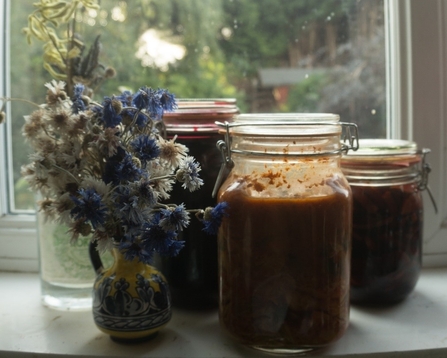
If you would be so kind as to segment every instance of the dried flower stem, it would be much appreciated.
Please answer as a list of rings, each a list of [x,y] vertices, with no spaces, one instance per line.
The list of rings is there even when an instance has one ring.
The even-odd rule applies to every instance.
[[[68,171],[62,168],[57,165],[53,164],[51,164],[52,167],[59,171],[63,172],[69,176],[74,179],[74,181],[78,184],[80,184],[79,180],[71,173]]]
[[[8,97],[0,97],[0,101],[1,99],[4,103],[3,107],[2,105],[2,110],[4,109],[4,105],[8,102],[17,101],[26,103],[32,105],[36,107],[41,108],[41,106],[40,105],[28,100],[22,98]]]

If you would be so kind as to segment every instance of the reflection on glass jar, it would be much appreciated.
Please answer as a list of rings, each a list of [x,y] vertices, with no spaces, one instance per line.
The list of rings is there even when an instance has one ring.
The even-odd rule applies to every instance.
[[[266,351],[281,353],[294,353],[324,346],[341,337],[348,325],[349,317],[349,293],[351,218],[351,190],[340,168],[340,136],[342,128],[336,115],[322,114],[262,115],[240,115],[232,125],[223,126],[227,133],[227,141],[221,147],[229,167],[234,166],[219,191],[218,201],[229,203],[228,216],[224,219],[219,233],[220,321],[225,331],[242,344]]]
[[[412,292],[418,280],[421,267],[423,223],[423,204],[421,194],[422,186],[426,186],[427,174],[424,159],[428,150],[418,151],[415,142],[396,140],[375,140],[360,140],[360,150],[343,157],[342,168],[351,186],[353,194],[353,224],[351,278],[351,302],[356,303],[377,304],[399,302]]]
[[[174,186],[171,192],[171,199],[179,203],[184,203],[188,208],[195,209],[216,205],[216,199],[211,197],[213,189],[221,163],[221,155],[215,143],[222,138],[214,121],[230,121],[238,111],[235,99],[178,99],[178,108],[175,112],[165,113],[164,118],[168,138],[177,136],[176,141],[187,146],[189,150],[188,154],[196,158],[201,167],[200,176],[205,184],[197,191],[192,193],[178,185]],[[178,239],[185,241],[185,246],[177,257],[161,258],[158,266],[166,277],[171,290],[173,305],[185,308],[202,308],[217,307],[218,298],[217,267],[217,237],[206,234],[202,229],[203,225],[197,220],[191,220],[189,226],[179,233]]]

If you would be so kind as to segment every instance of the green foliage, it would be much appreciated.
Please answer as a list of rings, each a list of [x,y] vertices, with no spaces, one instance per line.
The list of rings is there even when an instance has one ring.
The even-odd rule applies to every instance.
[[[321,91],[327,83],[328,81],[327,75],[322,73],[316,73],[318,74],[313,74],[300,83],[292,87],[289,92],[287,102],[283,110],[287,112],[315,112],[319,111],[319,107],[321,100]]]
[[[316,27],[320,30],[315,36],[324,36],[325,25],[330,21],[339,26],[337,32],[337,46],[345,51],[336,61],[336,67],[346,70],[330,74],[314,74],[302,82],[290,88],[287,102],[278,110],[285,111],[329,111],[341,114],[343,120],[358,121],[362,128],[383,137],[386,104],[384,100],[384,56],[380,33],[370,40],[363,39],[355,43],[355,23],[351,21],[369,0],[120,0],[122,1],[100,1],[100,8],[95,14],[80,10],[74,28],[85,44],[92,44],[99,34],[102,48],[98,61],[114,67],[117,76],[101,84],[95,92],[95,99],[100,102],[104,95],[119,94],[123,88],[135,91],[143,85],[167,88],[179,98],[235,97],[242,112],[250,111],[252,98],[251,89],[261,68],[305,66],[291,62],[291,52],[309,40],[310,30]],[[42,42],[35,41],[29,46],[21,30],[28,25],[28,15],[37,10],[29,0],[15,0],[11,2],[11,66],[11,95],[39,102],[45,95],[43,84],[53,79],[44,68]],[[135,56],[141,44],[139,40],[142,34],[149,29],[155,29],[162,39],[184,47],[186,56],[163,69],[152,66],[143,66],[142,61]],[[20,179],[20,163],[25,163],[28,153],[20,132],[23,122],[22,117],[30,113],[33,107],[21,104],[12,104],[12,143],[15,166],[14,175],[16,182]],[[111,18],[113,13],[122,13],[122,19]],[[320,62],[309,66],[324,67],[330,65]],[[361,77],[351,76],[356,72],[363,73]],[[384,5],[379,1],[375,1],[376,6]],[[321,44],[324,58],[326,49]],[[357,113],[362,113],[362,118],[356,118]],[[60,0],[51,0],[54,4]]]
[[[303,0],[297,1],[281,0],[277,1],[265,0],[233,0],[224,2],[225,24],[232,33],[229,39],[221,38],[221,45],[229,61],[237,67],[240,73],[254,74],[258,67],[287,67],[289,45],[301,40],[306,34],[310,25],[315,22],[336,21],[344,16],[341,5],[342,0]]]
[[[88,50],[76,28],[77,19],[82,12],[92,12],[97,13],[99,6],[96,0],[73,0],[69,1],[59,0],[41,0],[33,4],[34,10],[29,14],[27,26],[22,29],[29,45],[33,39],[43,42],[42,51],[43,66],[53,79],[65,81],[67,94],[72,95],[74,83],[81,83],[92,88],[96,88],[105,79],[114,75],[98,61],[101,46],[98,36],[91,42],[91,46]]]

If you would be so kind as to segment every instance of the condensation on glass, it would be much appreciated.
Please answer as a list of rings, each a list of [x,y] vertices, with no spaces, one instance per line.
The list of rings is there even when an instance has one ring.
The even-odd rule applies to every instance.
[[[219,318],[223,329],[238,342],[256,349],[277,353],[296,353],[326,346],[343,336],[349,322],[349,288],[351,237],[351,190],[340,168],[341,152],[353,147],[355,140],[347,145],[340,143],[342,126],[337,115],[327,114],[254,114],[238,116],[233,124],[222,124],[226,140],[219,143],[227,169],[232,169],[218,191],[218,201],[228,203],[228,216],[224,218],[218,237],[220,290]],[[357,128],[348,125],[348,130]]]

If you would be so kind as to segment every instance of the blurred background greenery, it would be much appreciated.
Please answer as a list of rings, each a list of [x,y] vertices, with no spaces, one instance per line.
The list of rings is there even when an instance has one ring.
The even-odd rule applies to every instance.
[[[115,68],[117,76],[106,81],[94,94],[99,102],[104,95],[118,94],[124,89],[135,91],[142,86],[167,88],[179,98],[208,98],[235,97],[241,112],[328,112],[340,114],[342,121],[358,123],[361,137],[386,137],[386,74],[383,0],[126,0],[102,0],[98,11],[80,11],[76,16],[77,30],[88,47],[99,34],[102,45],[100,63]],[[29,46],[21,29],[27,26],[27,17],[33,10],[33,2],[28,0],[10,0],[11,11],[10,42],[10,82],[11,96],[25,98],[37,103],[44,102],[46,89],[43,85],[52,79],[42,66],[42,44],[35,41]],[[15,209],[20,210],[32,209],[34,205],[33,195],[20,177],[20,166],[27,161],[28,151],[20,132],[24,117],[34,108],[18,102],[11,105],[12,121],[11,127]]]

